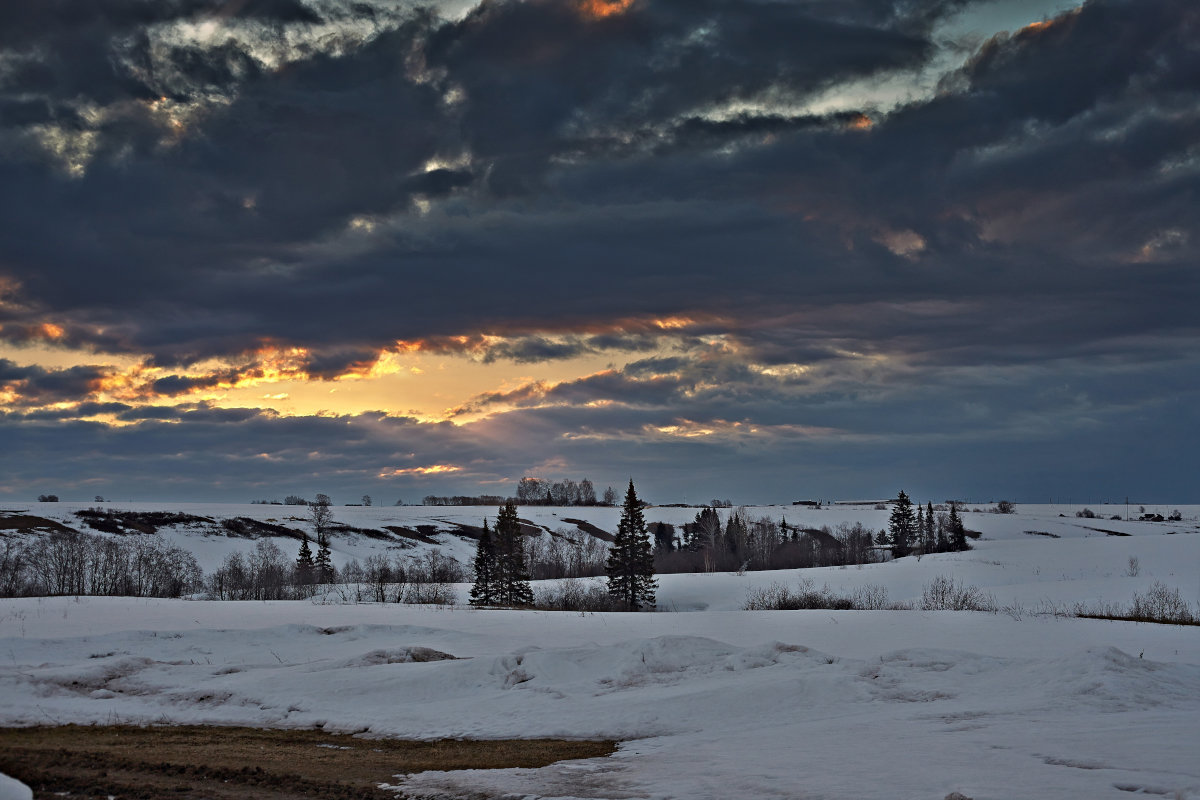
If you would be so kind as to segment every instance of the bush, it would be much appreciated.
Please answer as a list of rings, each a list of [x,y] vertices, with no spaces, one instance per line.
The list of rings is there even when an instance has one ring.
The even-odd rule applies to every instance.
[[[1003,500],[996,503],[995,513],[1002,514],[1012,514],[1016,513],[1016,506],[1012,501]]]
[[[945,576],[938,576],[923,588],[920,606],[921,610],[962,610],[996,612],[997,608],[995,598],[982,592],[977,586],[965,586],[958,580]]]
[[[622,602],[608,593],[606,585],[602,581],[594,580],[577,580],[565,579],[540,585],[535,589],[533,608],[541,610],[587,612],[624,611],[625,607]]]
[[[37,501],[45,503],[46,502],[58,502],[59,500],[58,496],[53,494],[44,494],[38,496]]]
[[[851,597],[855,608],[861,610],[906,610],[912,607],[901,603],[894,603],[889,600],[887,587],[874,584],[866,584],[854,590]]]
[[[1088,508],[1085,508],[1081,510],[1074,513],[1076,517],[1081,518],[1094,519],[1096,516],[1095,512],[1094,512]]]
[[[1086,618],[1165,624],[1200,625],[1200,613],[1193,612],[1179,591],[1156,581],[1145,594],[1135,593],[1130,607],[1125,607],[1117,603],[1098,603],[1090,605],[1079,603],[1065,609],[1051,605],[1042,612],[1060,616],[1070,616]]]
[[[1180,510],[1174,509],[1167,517],[1167,521],[1182,521],[1182,514]]]
[[[1178,589],[1172,589],[1156,581],[1144,595],[1134,594],[1129,616],[1136,621],[1145,621],[1180,624],[1190,624],[1196,622],[1196,618],[1192,613],[1188,604],[1182,597]]]
[[[812,579],[805,578],[800,581],[799,589],[793,590],[781,583],[776,582],[766,587],[759,587],[751,591],[743,607],[747,610],[814,610],[818,609],[839,610],[854,610],[854,605],[852,597],[834,595],[827,585],[816,591]]]

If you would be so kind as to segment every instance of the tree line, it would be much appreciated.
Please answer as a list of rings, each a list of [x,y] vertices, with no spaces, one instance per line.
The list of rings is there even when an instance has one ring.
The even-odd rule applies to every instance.
[[[612,606],[632,610],[655,605],[656,573],[780,569],[859,564],[912,555],[968,549],[967,536],[956,502],[943,509],[915,506],[902,490],[894,502],[888,528],[874,533],[859,523],[809,529],[734,509],[723,521],[715,508],[705,507],[680,528],[663,522],[646,524],[643,504],[630,480],[616,534],[610,546],[591,535],[554,534],[525,537],[512,497],[501,505],[493,528],[485,520],[469,575],[472,582],[470,601],[473,606],[529,607],[534,601],[531,580],[605,576]],[[469,578],[460,563],[432,549],[419,558],[376,555],[335,568],[331,556],[332,510],[327,495],[307,505],[315,542],[305,532],[294,560],[269,539],[260,540],[251,553],[230,553],[213,573],[205,577],[191,553],[152,538],[116,539],[74,531],[58,531],[27,543],[5,541],[0,560],[0,596],[92,594],[175,597],[202,592],[216,599],[270,600],[309,597],[339,583],[359,601],[454,603],[453,585]]]
[[[477,607],[496,607],[519,608],[533,606],[535,598],[530,582],[531,576],[515,500],[509,499],[499,510],[493,532],[485,520],[472,566],[473,582],[470,592],[470,605]],[[606,554],[604,569],[607,580],[607,592],[613,607],[633,611],[655,606],[657,584],[654,567],[654,554],[644,516],[642,503],[631,479],[616,534]]]
[[[56,531],[25,542],[6,539],[0,552],[0,596],[98,595],[177,598],[201,590],[203,583],[203,573],[194,556],[186,550],[147,536],[121,540],[82,531]]]
[[[584,478],[577,482],[571,479],[553,481],[527,476],[518,481],[515,495],[508,497],[497,495],[426,495],[422,500],[422,504],[428,506],[468,506],[485,505],[502,506],[511,501],[515,506],[616,506],[617,492],[610,486],[598,497],[594,483],[590,479]]]

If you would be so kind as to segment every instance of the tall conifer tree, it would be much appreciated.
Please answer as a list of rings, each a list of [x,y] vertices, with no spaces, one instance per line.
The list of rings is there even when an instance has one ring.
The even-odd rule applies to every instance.
[[[617,532],[610,548],[606,566],[609,594],[623,602],[628,611],[636,611],[645,606],[655,605],[657,584],[654,575],[653,552],[640,501],[637,496],[632,480],[630,480]]]
[[[923,553],[928,552],[925,548],[925,537],[926,527],[923,507],[917,504],[916,531],[916,545],[920,547]]]
[[[897,498],[889,520],[889,532],[895,558],[900,558],[908,555],[910,544],[914,536],[916,525],[915,516],[912,509],[912,504],[905,492],[901,490]]]
[[[964,551],[970,548],[966,543],[965,526],[958,512],[958,503],[951,500],[948,524],[949,545],[951,550],[956,551]]]
[[[320,531],[317,536],[318,549],[314,561],[314,565],[317,582],[323,584],[332,582],[335,574],[331,559],[331,550],[328,535],[325,531]]]
[[[495,532],[497,601],[501,604],[513,607],[529,606],[533,601],[533,596],[528,569],[525,559],[524,544],[515,503],[510,500],[500,510],[497,518]]]
[[[936,522],[931,501],[927,501],[925,517],[925,553],[939,552],[936,540]]]
[[[296,563],[296,575],[298,583],[305,585],[311,583],[314,567],[314,560],[307,532],[304,532],[302,542]]]
[[[473,565],[474,573],[474,582],[470,592],[469,604],[478,607],[496,605],[498,598],[498,565],[496,548],[485,518]]]

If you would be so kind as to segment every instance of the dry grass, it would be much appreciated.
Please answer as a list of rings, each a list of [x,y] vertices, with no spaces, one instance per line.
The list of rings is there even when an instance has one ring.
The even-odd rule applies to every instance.
[[[614,741],[524,740],[439,740],[425,742],[359,738],[313,730],[278,730],[201,726],[72,726],[0,729],[0,770],[33,787],[36,798],[75,795],[113,796],[120,799],[173,797],[182,800],[291,800],[307,796],[336,800],[348,798],[397,798],[396,794],[379,790],[378,784],[394,782],[396,774],[432,770],[540,767],[561,760],[607,756],[617,749]]]

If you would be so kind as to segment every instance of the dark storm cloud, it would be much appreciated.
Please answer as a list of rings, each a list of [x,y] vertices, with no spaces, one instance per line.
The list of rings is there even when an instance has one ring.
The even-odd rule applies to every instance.
[[[0,389],[8,388],[17,394],[19,403],[23,405],[39,405],[63,401],[74,401],[89,396],[99,387],[103,379],[109,372],[106,368],[94,366],[81,366],[62,369],[48,369],[38,366],[20,366],[8,359],[0,358]]]
[[[1059,440],[1099,457],[1084,435],[1124,424],[1119,446],[1147,459],[1145,440],[1190,438],[1196,427],[1176,398],[1195,397],[1200,198],[1200,9],[1190,0],[1094,0],[1057,20],[987,41],[936,93],[884,113],[867,107],[820,114],[804,103],[847,82],[923,66],[937,53],[935,29],[955,3],[641,1],[622,14],[589,20],[570,2],[491,2],[452,22],[425,11],[389,17],[339,4],[110,3],[3,9],[0,33],[0,323],[8,341],[42,341],[52,320],[68,342],[149,355],[149,365],[186,365],[214,355],[247,359],[263,345],[308,347],[310,374],[324,378],[367,369],[375,352],[400,340],[487,360],[545,361],[618,350],[650,357],[622,371],[475,397],[469,410],[518,407],[472,428],[531,451],[529,461],[488,456],[453,430],[356,417],[355,431],[424,442],[390,468],[478,459],[494,477],[560,453],[584,460],[584,440],[609,459],[623,453],[662,466],[698,451],[731,468],[755,462],[729,442],[637,436],[686,420],[837,429],[846,448],[879,447],[881,464],[921,437],[923,452],[961,465],[976,432],[1030,442],[1061,429]],[[156,435],[186,448],[192,430],[209,432],[214,448],[239,431],[233,452],[299,453],[276,437],[332,435],[335,424],[260,415],[222,420],[214,409],[188,408],[120,434],[81,424],[71,430],[145,451]],[[259,57],[273,36],[337,19],[347,26],[328,50],[315,35],[276,68]],[[226,8],[222,23],[246,35],[212,43],[153,38],[155,24],[208,18]],[[40,398],[84,397],[98,375],[82,373],[15,377]],[[664,355],[661,329],[604,324],[669,315],[696,317]],[[166,377],[155,389],[179,395],[214,378]],[[783,434],[773,457],[801,458]],[[751,366],[809,367],[766,377]],[[830,444],[806,452],[837,461]],[[352,469],[333,455],[321,469]]]
[[[333,56],[318,51],[269,75],[244,45],[222,39],[209,48],[167,40],[153,48],[136,34],[150,25],[221,10],[204,4],[124,5],[85,14],[63,28],[26,20],[24,27],[40,30],[42,79],[18,70],[3,85],[8,99],[40,94],[47,109],[82,95],[109,108],[102,122],[51,115],[65,134],[93,136],[85,176],[65,184],[28,160],[32,141],[25,133],[26,159],[3,163],[5,226],[18,243],[6,259],[33,316],[56,312],[104,331],[136,317],[136,330],[123,349],[146,350],[168,362],[236,352],[271,335],[308,344],[330,339],[374,345],[411,333],[462,332],[464,317],[448,310],[384,317],[372,309],[419,294],[443,297],[486,270],[503,275],[536,244],[537,230],[526,243],[466,235],[455,248],[460,260],[429,270],[429,259],[443,260],[439,230],[415,220],[392,240],[375,240],[358,252],[325,253],[302,245],[342,229],[351,217],[403,211],[414,198],[442,198],[472,187],[505,195],[534,188],[556,159],[598,148],[625,127],[675,126],[674,115],[690,111],[682,128],[701,127],[694,112],[764,92],[798,97],[844,78],[920,63],[932,49],[921,13],[880,13],[869,5],[819,9],[771,3],[637,4],[619,19],[587,20],[569,2],[489,3],[458,22],[442,23],[423,13]],[[141,104],[112,105],[116,100],[191,99],[216,92],[230,101],[178,121],[180,141],[162,146],[166,124]],[[316,21],[284,4],[271,7],[233,5],[221,22],[244,28]],[[479,168],[421,169],[428,159],[466,148]],[[55,60],[104,86],[82,87],[44,67]],[[43,211],[50,207],[78,222],[49,236]],[[562,264],[535,260],[531,277],[549,283]],[[63,39],[81,32],[91,43],[77,61]],[[768,128],[786,124],[743,120],[723,127]],[[722,125],[702,135],[718,147]],[[637,242],[637,249],[661,248],[662,242]],[[574,236],[568,220],[560,235]]]
[[[63,409],[46,408],[23,412],[14,412],[7,415],[14,424],[19,421],[54,421],[58,420],[73,421],[83,418],[101,415],[119,415],[123,412],[128,411],[131,407],[123,403],[113,403],[85,402],[71,408]]]
[[[838,18],[816,15],[802,4],[692,0],[636,4],[626,13],[595,21],[582,16],[571,3],[538,0],[530,3],[484,3],[461,22],[443,27],[432,37],[428,53],[429,63],[444,67],[470,99],[463,114],[463,131],[474,152],[497,162],[489,183],[497,192],[523,191],[545,164],[538,158],[561,148],[566,137],[586,139],[594,127],[602,134],[611,127],[660,123],[715,103],[751,98],[768,91],[802,95],[842,79],[920,63],[933,49],[928,38],[898,31],[894,19],[862,21],[849,8]]]

